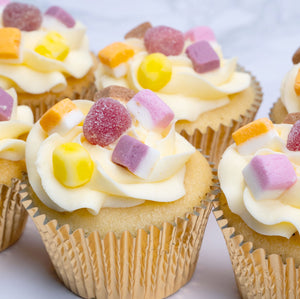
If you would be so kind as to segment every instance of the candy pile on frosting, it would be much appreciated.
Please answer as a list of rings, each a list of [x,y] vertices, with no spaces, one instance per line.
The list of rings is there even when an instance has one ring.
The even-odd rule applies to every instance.
[[[294,125],[290,124],[274,125],[269,119],[265,118],[259,119],[237,130],[233,135],[235,143],[226,150],[220,163],[219,168],[219,175],[221,187],[226,197],[229,206],[232,211],[241,216],[244,221],[253,229],[262,234],[290,237],[296,230],[300,231],[300,129],[300,117],[293,114]]]
[[[55,209],[70,211],[84,207],[90,209],[92,213],[97,213],[102,206],[114,207],[131,206],[139,204],[145,200],[162,201],[172,201],[178,199],[184,195],[184,182],[185,164],[195,149],[185,139],[175,132],[173,119],[174,115],[170,108],[155,94],[149,90],[143,90],[132,97],[126,104],[108,97],[100,98],[94,103],[86,100],[72,101],[68,99],[62,100],[46,112],[34,127],[29,136],[26,157],[29,178],[34,190],[45,204]]]

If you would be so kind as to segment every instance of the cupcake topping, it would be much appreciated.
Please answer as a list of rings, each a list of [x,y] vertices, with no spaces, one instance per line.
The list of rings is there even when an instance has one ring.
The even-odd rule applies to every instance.
[[[215,35],[211,28],[206,26],[197,26],[199,27],[195,27],[186,32],[184,35],[185,40],[189,40],[193,42],[200,41],[216,41]]]
[[[20,55],[20,53],[21,33],[19,29],[15,28],[0,28],[0,59],[18,59]]]
[[[298,64],[300,61],[300,46],[295,52],[292,58],[292,60],[293,64]]]
[[[283,123],[288,124],[293,124],[298,120],[300,120],[300,112],[296,112],[292,113],[289,113],[285,118],[283,121]]]
[[[73,28],[74,27],[76,23],[74,19],[70,14],[60,7],[56,6],[50,6],[45,13],[45,15],[50,16],[56,19],[69,28]]]
[[[137,93],[132,90],[125,87],[115,85],[111,85],[95,93],[94,98],[94,100],[95,102],[100,99],[109,97],[125,103],[126,103]]]
[[[12,96],[2,89],[0,87],[0,121],[6,121],[10,120],[13,110],[14,104],[14,100]]]
[[[293,151],[300,151],[300,120],[298,120],[293,126],[290,131],[288,137],[287,142],[287,146],[288,150]]]
[[[152,27],[151,23],[147,22],[144,22],[131,30],[125,35],[125,39],[132,38],[134,38],[143,39],[146,32],[146,31]]]

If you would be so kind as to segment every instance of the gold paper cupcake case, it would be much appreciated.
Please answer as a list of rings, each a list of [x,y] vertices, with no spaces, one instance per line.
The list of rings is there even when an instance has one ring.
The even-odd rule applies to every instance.
[[[28,214],[22,204],[21,199],[25,196],[22,192],[26,187],[25,183],[20,181],[19,179],[13,178],[10,186],[0,184],[0,243],[0,251],[4,250],[15,243],[21,236],[23,232],[26,222]]]
[[[213,203],[213,213],[222,232],[226,242],[239,292],[242,298],[253,299],[251,298],[280,299],[295,299],[300,298],[300,268],[295,266],[294,258],[287,258],[285,263],[280,255],[274,254],[267,255],[263,248],[254,248],[252,243],[244,239],[243,235],[235,233],[235,228],[228,226],[228,220],[224,217],[223,212],[219,207],[219,196],[217,196]]]
[[[145,298],[164,298],[174,293],[190,280],[195,270],[200,248],[212,205],[213,191],[201,202],[201,206],[195,207],[192,213],[188,213],[185,218],[177,217],[174,224],[165,222],[161,229],[151,225],[148,232],[140,228],[135,237],[126,231],[118,239],[112,231],[102,239],[97,231],[86,236],[82,228],[72,232],[68,224],[59,227],[56,220],[49,221],[45,215],[40,215],[38,208],[33,206],[30,196],[25,197],[22,202],[38,229],[56,272],[61,281],[74,293],[85,298],[134,298],[138,299]]]
[[[232,134],[235,131],[239,128],[254,120],[257,112],[261,104],[263,95],[261,87],[259,83],[253,75],[242,67],[238,65],[238,70],[244,72],[248,73],[251,77],[251,84],[255,91],[255,98],[250,108],[244,114],[239,116],[238,120],[232,119],[229,125],[220,124],[217,130],[207,126],[206,132],[201,132],[198,128],[192,134],[188,134],[184,129],[179,133],[188,140],[192,144],[197,148],[201,149],[202,154],[209,156],[209,161],[213,163],[217,166],[225,149],[232,143],[233,143]]]
[[[273,123],[277,124],[282,123],[285,118],[288,114],[288,113],[280,98],[273,104],[273,105],[271,109],[270,108],[269,116]]]

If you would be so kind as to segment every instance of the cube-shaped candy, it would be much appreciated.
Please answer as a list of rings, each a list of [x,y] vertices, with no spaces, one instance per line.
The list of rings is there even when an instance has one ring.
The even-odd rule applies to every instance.
[[[125,35],[125,39],[134,38],[143,39],[145,34],[148,29],[152,28],[152,27],[151,23],[147,22],[145,22],[141,24],[134,28]]]
[[[248,165],[244,168],[243,172],[244,178],[246,183],[253,195],[255,199],[259,200],[264,199],[273,199],[279,197],[282,193],[293,185],[297,180],[297,176],[292,164],[286,156],[281,154],[270,154],[268,155],[258,155],[253,158]]]
[[[194,70],[199,73],[203,73],[214,70],[220,67],[220,60],[217,54],[208,42],[204,40],[195,43],[191,45],[186,49],[186,53],[189,58],[191,59],[193,66]]]
[[[204,40],[209,41],[215,41],[216,39],[214,33],[210,27],[204,26],[199,26],[194,28],[193,28],[188,31],[184,34],[185,40],[189,39],[190,40],[193,42]]]
[[[160,131],[164,130],[170,123],[174,119],[174,114],[170,107],[161,100],[155,93],[150,90],[145,89],[137,93],[127,104],[127,109],[131,112],[144,128],[151,130],[155,130]]]
[[[275,131],[273,123],[267,118],[262,118],[254,121],[240,128],[232,134],[232,136],[237,146],[238,150],[241,154],[250,154],[254,152],[258,149],[269,143],[272,138],[277,135],[276,131]]]
[[[52,107],[41,117],[40,122],[41,127],[49,134],[56,132],[63,135],[76,126],[84,119],[84,115],[70,99],[66,98],[56,104]]]
[[[43,42],[36,47],[35,50],[39,54],[49,58],[58,60],[63,61],[67,56],[69,52],[69,47],[66,42],[63,36],[58,33],[59,32],[52,31],[47,34],[44,38]]]
[[[58,6],[50,6],[44,14],[55,18],[62,23],[67,27],[70,28],[74,27],[76,22],[75,21],[73,17],[67,12],[65,10]]]
[[[6,121],[10,120],[13,110],[14,100],[12,96],[2,89],[0,87],[0,121]]]
[[[59,182],[65,186],[73,188],[78,187],[89,182],[93,174],[94,164],[87,150],[81,145],[77,143],[70,142],[62,144],[55,148],[52,155],[53,169],[54,175]]]
[[[295,124],[296,122],[296,121],[300,120],[300,112],[296,112],[292,113],[289,113],[285,118],[282,123],[291,124]]]
[[[107,87],[103,89],[102,89],[95,93],[94,98],[95,103],[98,100],[102,98],[106,98],[108,97],[126,103],[137,93],[131,89],[121,86],[115,85],[111,85]]]
[[[300,94],[300,70],[299,68],[295,79],[294,86],[295,93],[299,96]]]
[[[119,140],[113,152],[112,157],[112,161],[115,163],[125,167],[130,171],[136,175],[142,178],[147,178],[150,174],[155,164],[160,156],[159,151],[144,144],[138,140],[132,137],[127,135],[123,135]]]
[[[290,131],[288,136],[287,143],[287,149],[291,151],[300,151],[300,120],[298,120],[293,126]]]
[[[21,35],[21,31],[19,29],[15,28],[0,28],[0,59],[15,59],[19,58],[20,52]]]

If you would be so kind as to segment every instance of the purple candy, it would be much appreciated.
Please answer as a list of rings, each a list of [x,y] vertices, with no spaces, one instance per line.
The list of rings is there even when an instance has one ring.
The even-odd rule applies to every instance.
[[[187,55],[191,60],[192,61],[194,70],[199,73],[203,73],[216,69],[220,67],[220,60],[217,54],[211,46],[207,41],[200,41],[191,45],[186,49],[186,53]]]
[[[146,49],[149,53],[161,53],[167,56],[172,55],[178,55],[182,52],[184,45],[184,38],[183,33],[175,29],[165,26],[156,26],[158,27],[153,27],[147,30],[144,37],[144,42]]]
[[[110,98],[102,98],[97,101],[91,108],[85,119],[83,126],[83,132],[85,137],[91,144],[95,145],[99,145],[103,147],[108,145],[112,143],[118,139],[131,125],[131,118],[129,113],[125,107],[119,102]]]
[[[293,126],[290,131],[288,136],[287,143],[287,149],[291,151],[300,151],[300,120],[298,120]]]
[[[65,25],[66,27],[70,28],[74,27],[76,22],[75,21],[73,17],[67,12],[65,10],[58,6],[50,6],[45,13],[45,15],[51,16],[55,18]]]
[[[13,100],[12,96],[7,93],[7,92],[0,88],[0,121],[6,121],[10,120],[13,109],[14,100]]]

